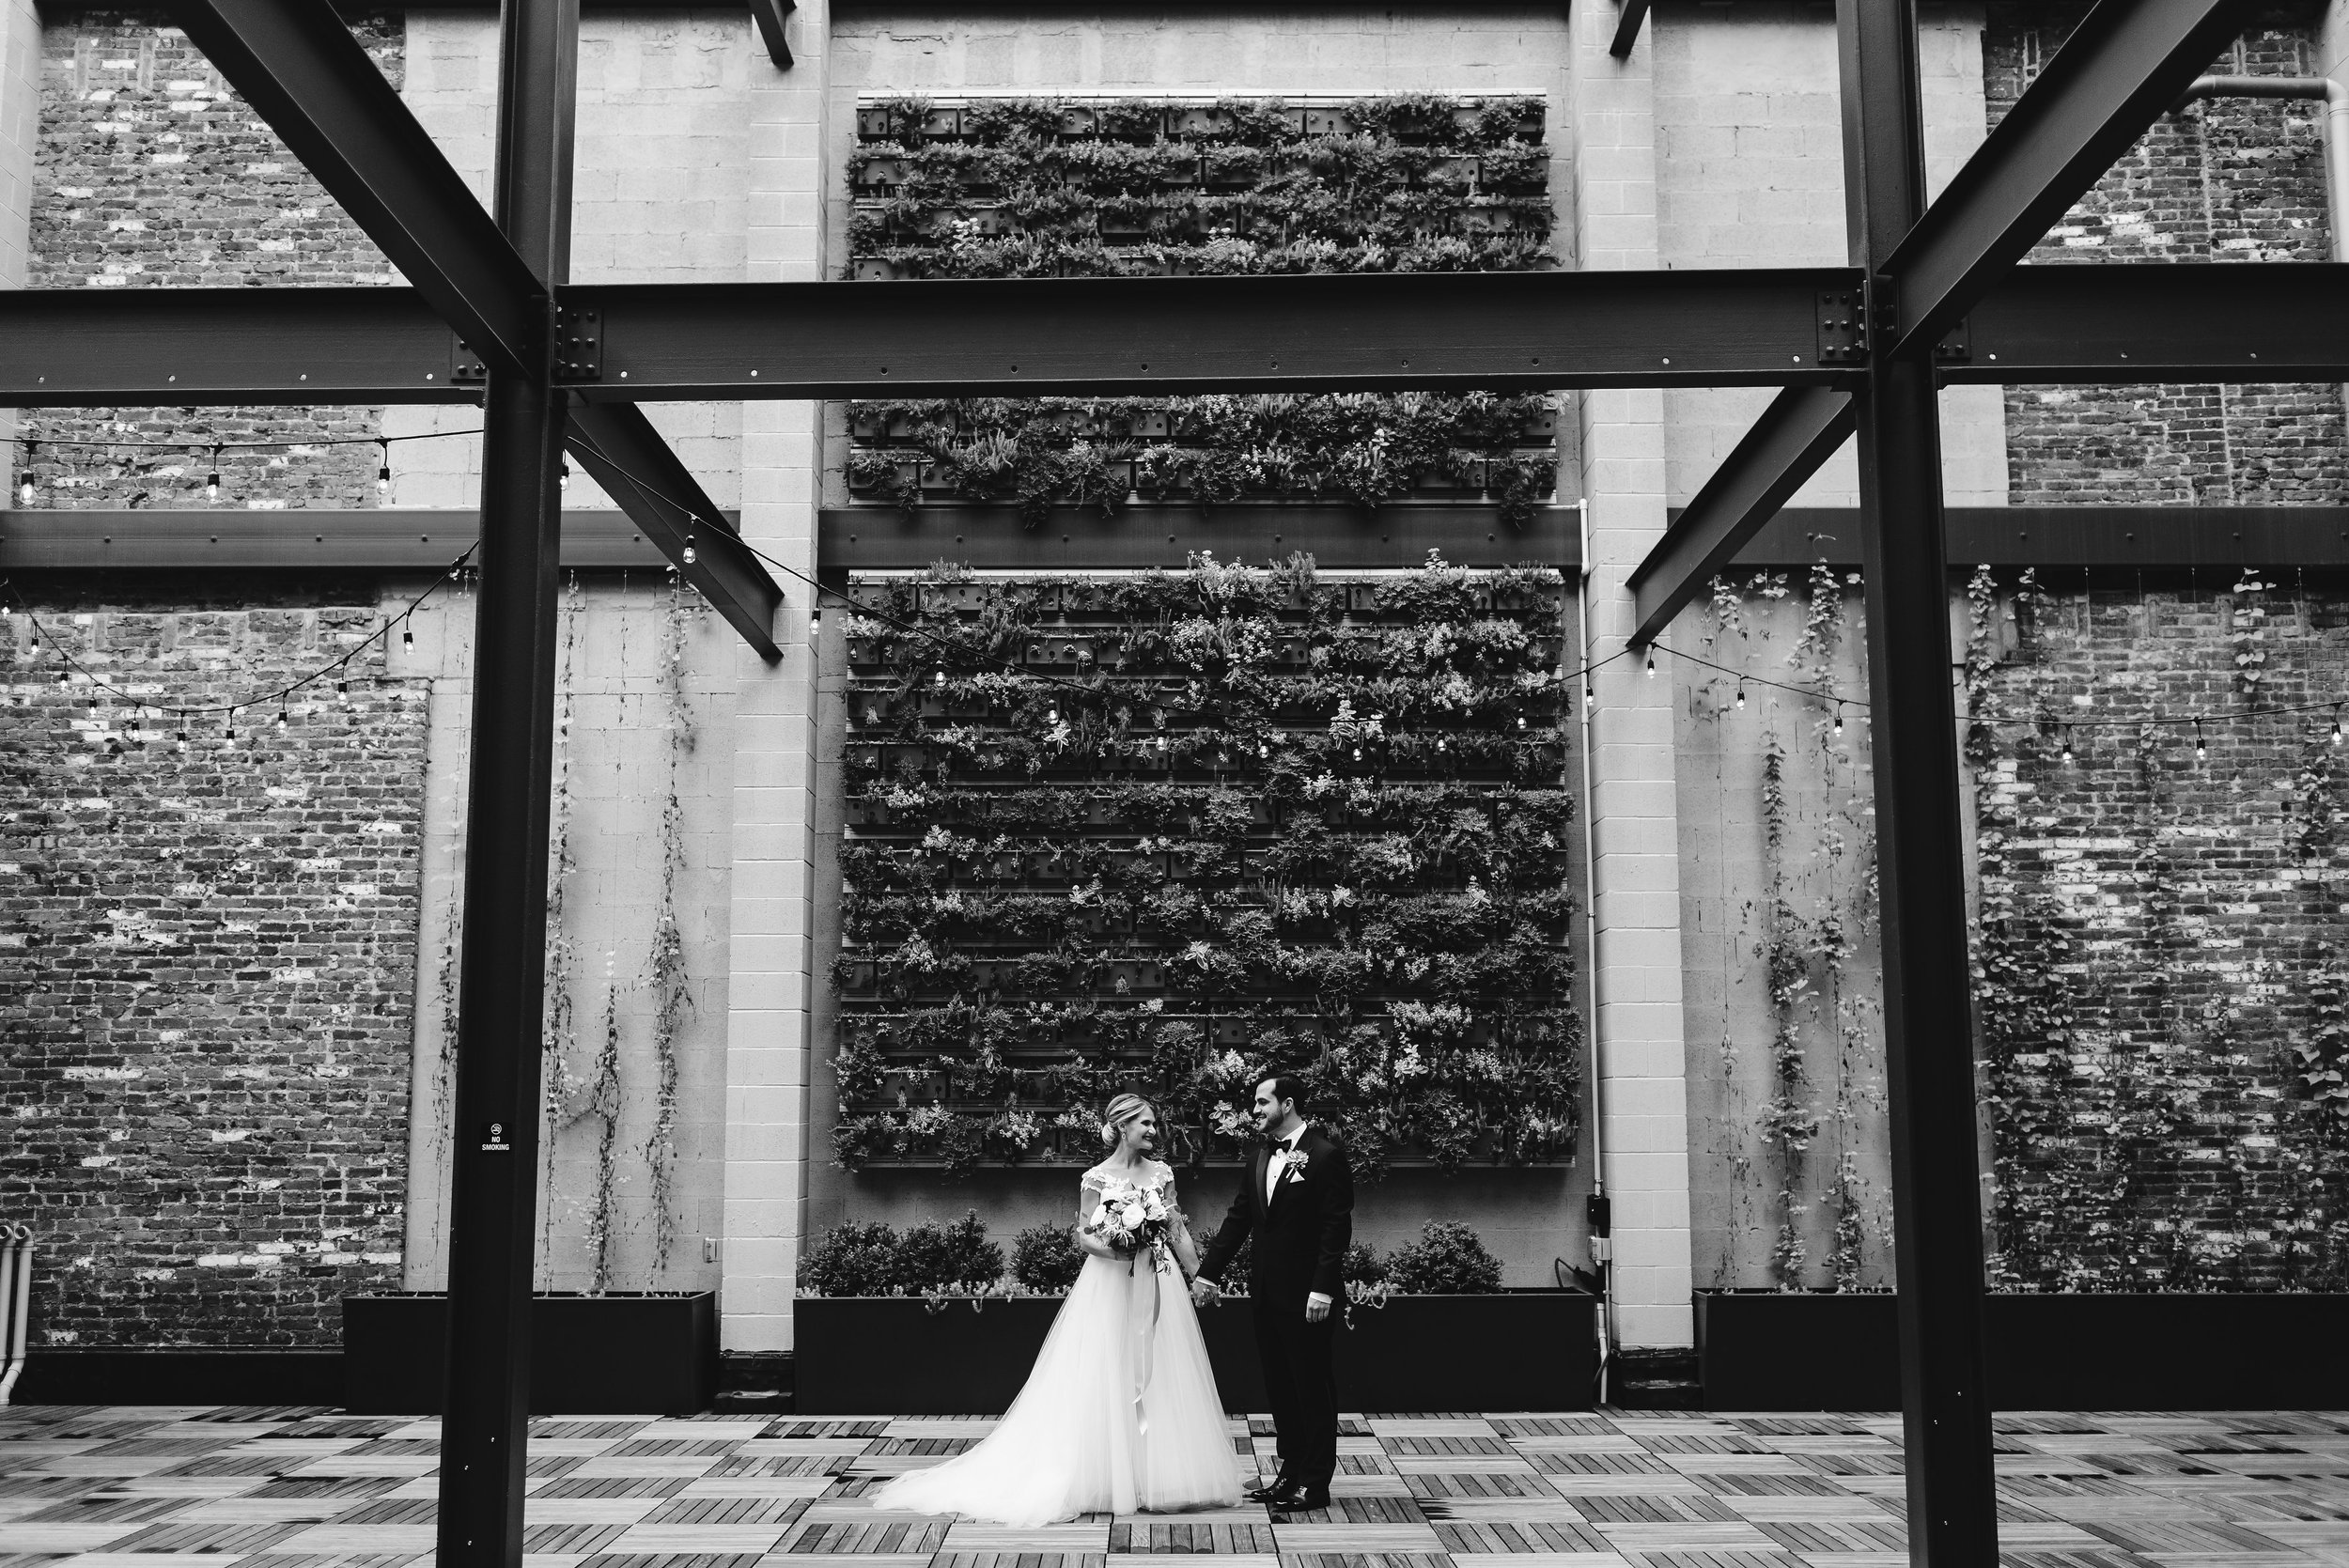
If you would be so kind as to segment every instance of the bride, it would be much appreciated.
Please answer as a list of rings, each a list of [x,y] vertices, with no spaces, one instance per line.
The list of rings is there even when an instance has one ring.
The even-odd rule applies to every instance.
[[[1175,1201],[1172,1169],[1150,1157],[1159,1128],[1151,1103],[1129,1093],[1110,1102],[1101,1129],[1111,1155],[1084,1175],[1075,1239],[1088,1255],[1043,1344],[1026,1384],[992,1434],[961,1455],[894,1478],[869,1495],[876,1510],[963,1515],[1010,1526],[1030,1527],[1091,1513],[1162,1512],[1237,1504],[1239,1495],[1237,1462],[1188,1286],[1200,1259]],[[1121,1217],[1140,1217],[1163,1214],[1163,1234],[1135,1246],[1119,1236]]]

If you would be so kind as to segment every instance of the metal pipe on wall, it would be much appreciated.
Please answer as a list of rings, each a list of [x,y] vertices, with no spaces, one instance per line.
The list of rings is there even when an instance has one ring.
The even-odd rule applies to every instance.
[[[28,1225],[0,1226],[0,1408],[8,1405],[12,1390],[24,1367],[32,1280],[32,1231]]]
[[[1586,877],[1585,926],[1590,1080],[1589,1110],[1594,1184],[1590,1200],[1589,1247],[1601,1283],[1597,1307],[1598,1363],[1595,1401],[1604,1405],[1614,1359],[1613,1270],[1610,1202],[1606,1189],[1604,1130],[1604,1058],[1597,928],[1592,757],[1594,737],[1591,702],[1586,697],[1580,704],[1581,825]],[[1591,567],[1587,498],[1576,501],[1579,535],[1578,629],[1586,692],[1592,689],[1588,671],[1593,661],[1589,587]]]

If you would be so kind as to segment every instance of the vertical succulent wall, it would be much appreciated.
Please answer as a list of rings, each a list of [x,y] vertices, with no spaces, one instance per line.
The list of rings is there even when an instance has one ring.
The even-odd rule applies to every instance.
[[[861,612],[849,625],[842,930],[835,1158],[852,1168],[1095,1160],[1097,1105],[1120,1087],[1144,1087],[1162,1102],[1179,1157],[1211,1160],[1238,1150],[1253,1079],[1273,1069],[1301,1072],[1364,1166],[1552,1162],[1572,1157],[1583,1071],[1567,865],[1575,806],[1564,785],[1563,582],[1553,569],[1424,569],[1375,582],[1326,582],[1305,560],[1252,570],[1199,559],[1189,571],[1105,580],[976,581],[952,570],[854,585]]]
[[[1416,95],[1317,101],[1034,99],[949,104],[906,100],[863,106],[848,178],[855,196],[846,267],[851,277],[1158,276],[1536,270],[1555,265],[1543,101]],[[1137,399],[915,400],[851,404],[846,477],[854,500],[908,509],[945,502],[1002,505],[1034,527],[1058,504],[1115,515],[1132,503],[1334,502],[1367,508],[1418,500],[1486,501],[1510,527],[1521,526],[1557,481],[1555,405],[1548,397],[1363,394]]]

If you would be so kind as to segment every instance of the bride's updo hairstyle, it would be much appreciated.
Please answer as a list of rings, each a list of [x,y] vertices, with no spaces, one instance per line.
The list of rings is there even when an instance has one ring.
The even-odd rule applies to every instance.
[[[1151,1102],[1138,1094],[1125,1092],[1112,1098],[1105,1108],[1101,1127],[1102,1141],[1105,1145],[1113,1147],[1119,1142],[1125,1126],[1142,1112],[1154,1109]]]

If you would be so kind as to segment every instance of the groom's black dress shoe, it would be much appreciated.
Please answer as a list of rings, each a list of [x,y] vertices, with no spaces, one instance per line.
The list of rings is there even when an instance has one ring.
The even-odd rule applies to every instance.
[[[1249,1501],[1268,1502],[1290,1488],[1290,1483],[1285,1476],[1277,1476],[1270,1481],[1259,1483],[1246,1489],[1243,1495]]]
[[[1327,1487],[1307,1487],[1291,1484],[1265,1498],[1268,1506],[1276,1511],[1295,1513],[1329,1509],[1331,1503]]]

